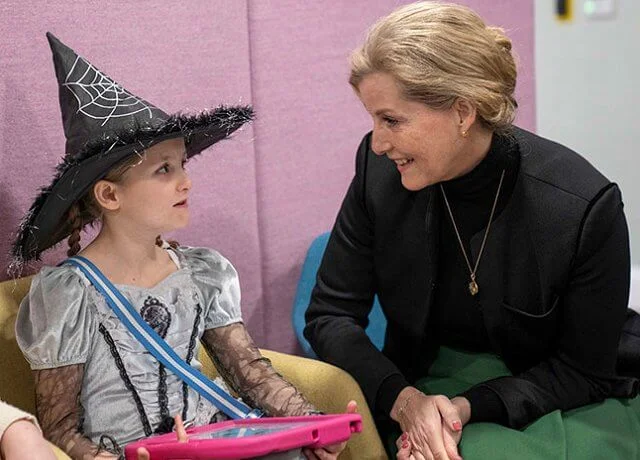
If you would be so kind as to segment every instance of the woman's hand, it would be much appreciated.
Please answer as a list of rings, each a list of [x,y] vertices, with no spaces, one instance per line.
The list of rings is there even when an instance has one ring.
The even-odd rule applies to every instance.
[[[397,453],[397,460],[415,460],[415,457],[411,453],[411,444],[408,437],[408,434],[405,432],[397,439],[396,444],[398,450]]]
[[[339,454],[343,451],[347,443],[346,441],[341,443],[325,446],[322,448],[313,449],[307,448],[303,449],[303,453],[308,460],[333,460],[337,459]],[[352,400],[347,405],[346,413],[353,413],[357,412],[357,403]]]
[[[463,398],[455,398],[455,403],[445,396],[441,395],[426,395],[412,387],[407,387],[401,391],[393,407],[391,417],[399,423],[411,446],[411,455],[405,458],[415,458],[415,460],[430,459],[447,459],[456,460],[461,459],[457,447],[461,437],[464,424],[469,420],[470,410],[468,402]]]
[[[5,431],[2,436],[1,453],[1,458],[7,460],[15,460],[27,458],[41,460],[55,460],[55,456],[52,449],[43,437],[39,429],[31,422],[27,420],[17,420],[10,425]]]

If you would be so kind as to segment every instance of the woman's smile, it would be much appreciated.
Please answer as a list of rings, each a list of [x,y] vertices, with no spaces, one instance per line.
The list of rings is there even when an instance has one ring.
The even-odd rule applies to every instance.
[[[388,158],[392,161],[397,165],[397,169],[401,174],[411,167],[414,161],[412,158],[400,158],[396,159],[392,158]]]

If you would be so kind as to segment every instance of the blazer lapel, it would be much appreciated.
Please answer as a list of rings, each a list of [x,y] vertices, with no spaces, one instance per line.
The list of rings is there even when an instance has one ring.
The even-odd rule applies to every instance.
[[[406,261],[412,268],[405,274],[407,278],[402,282],[406,284],[407,292],[411,293],[407,299],[407,318],[410,324],[406,324],[415,338],[424,338],[424,333],[432,303],[434,286],[436,281],[438,249],[438,229],[439,209],[432,186],[417,193],[412,208],[412,218],[408,221],[412,229],[410,233],[412,241],[408,244],[404,242],[399,242],[399,247],[408,248],[409,252],[404,255]]]

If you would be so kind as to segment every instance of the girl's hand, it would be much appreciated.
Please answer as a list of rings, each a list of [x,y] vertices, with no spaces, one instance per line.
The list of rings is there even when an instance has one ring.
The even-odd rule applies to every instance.
[[[176,415],[174,418],[175,425],[175,430],[177,437],[178,442],[182,442],[183,443],[188,442],[188,437],[182,420],[180,415]],[[137,460],[150,460],[150,454],[146,448],[141,447],[137,449]]]
[[[333,460],[337,459],[339,454],[343,451],[347,443],[346,441],[341,443],[329,445],[322,448],[313,449],[307,448],[303,449],[303,453],[308,460]],[[346,413],[353,413],[357,412],[357,403],[352,400],[347,405]]]
[[[138,447],[138,450],[136,451],[138,454],[138,460],[150,460],[151,458],[150,454],[149,456],[149,451],[143,447]]]
[[[189,442],[188,441],[188,436],[182,420],[181,415],[177,414],[174,418],[174,424],[175,430],[177,437],[178,442],[183,443]]]
[[[408,434],[408,439],[411,445],[411,454],[416,460],[429,459],[461,460],[457,447],[461,437],[463,425],[468,421],[468,414],[464,412],[462,401],[457,401],[456,405],[444,395],[426,395],[412,387],[408,387],[400,392],[390,416],[400,424],[403,431]],[[466,401],[463,397],[457,399]]]
[[[147,449],[141,447],[137,449],[137,460],[150,460],[150,455]]]

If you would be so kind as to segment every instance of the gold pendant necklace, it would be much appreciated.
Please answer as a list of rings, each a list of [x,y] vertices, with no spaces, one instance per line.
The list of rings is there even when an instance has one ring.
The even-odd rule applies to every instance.
[[[477,282],[475,280],[475,274],[471,274],[470,276],[471,280],[468,285],[469,292],[470,292],[472,296],[474,296],[478,293],[479,289]]]
[[[451,220],[464,258],[466,262],[470,275],[470,281],[468,284],[468,289],[471,295],[474,296],[478,294],[479,288],[476,278],[476,274],[489,232],[492,220],[494,215],[506,170],[503,169],[489,218],[489,222],[488,222],[475,266],[472,268],[469,257],[467,255],[450,206],[445,192],[441,182],[440,187]]]

